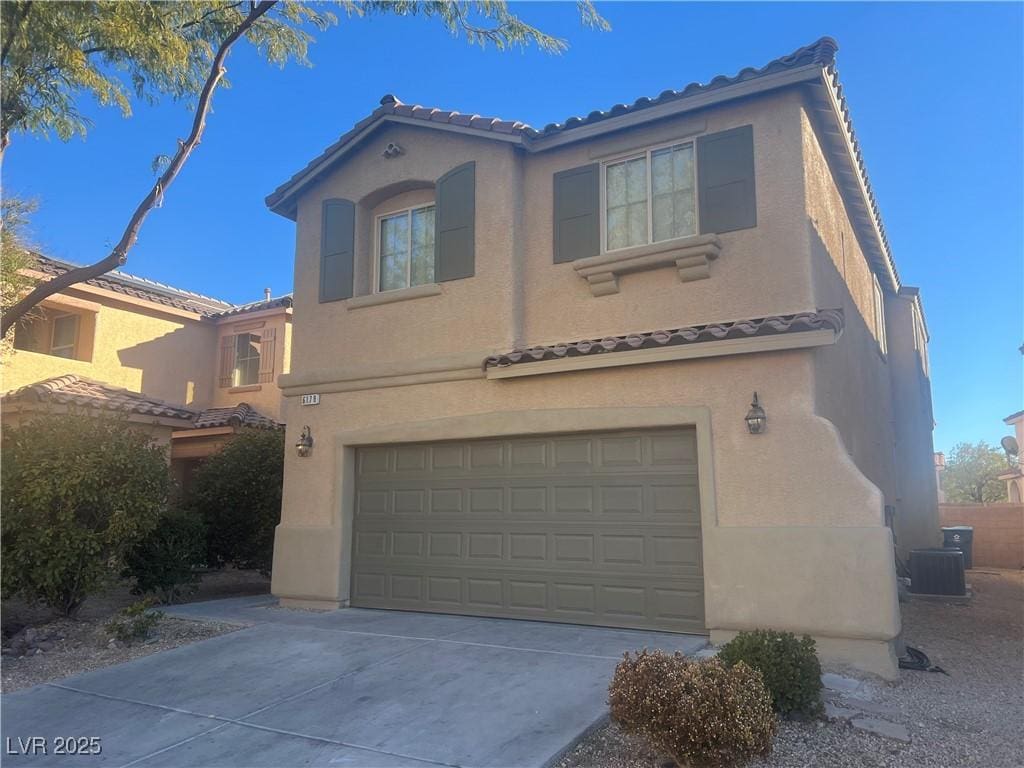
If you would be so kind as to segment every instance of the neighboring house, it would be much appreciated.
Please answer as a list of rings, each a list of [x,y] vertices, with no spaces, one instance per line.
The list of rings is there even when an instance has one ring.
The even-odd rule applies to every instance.
[[[184,481],[195,465],[243,426],[278,426],[281,419],[281,394],[275,378],[289,370],[292,304],[291,295],[236,305],[119,272],[112,272],[71,287],[43,301],[32,319],[16,327],[12,352],[5,354],[0,371],[4,425],[23,422],[28,414],[74,407],[123,413],[134,422],[151,426],[158,439],[170,444],[169,458],[177,475]],[[62,273],[74,265],[39,255],[32,275],[44,281]]]
[[[1024,473],[1021,468],[1020,457],[1020,446],[1024,446],[1024,411],[1019,411],[1003,419],[1005,424],[1014,427],[1015,432],[1014,436],[1018,449],[1017,456],[1007,458],[1011,461],[1011,466],[1007,472],[997,476],[1006,483],[1007,500],[1012,503],[1020,503],[1024,498]]]
[[[308,425],[313,449],[287,454],[282,519],[276,536],[272,591],[290,605],[378,607],[706,633],[717,643],[746,628],[775,627],[815,635],[821,655],[893,678],[900,625],[890,517],[902,550],[939,543],[926,328],[919,295],[899,282],[834,68],[835,43],[827,38],[767,65],[535,130],[521,123],[403,104],[392,96],[268,198],[270,209],[297,222],[293,370],[280,378],[291,445]],[[755,393],[768,425],[758,432]]]

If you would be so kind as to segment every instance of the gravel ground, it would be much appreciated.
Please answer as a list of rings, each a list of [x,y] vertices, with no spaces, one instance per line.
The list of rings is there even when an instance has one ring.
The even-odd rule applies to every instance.
[[[149,640],[127,646],[109,646],[110,637],[103,627],[104,621],[99,619],[77,620],[58,619],[38,627],[42,631],[55,634],[59,638],[52,651],[19,657],[4,656],[2,663],[2,691],[6,693],[63,678],[70,675],[121,663],[186,644],[240,629],[239,625],[216,622],[163,618],[158,624]]]
[[[897,684],[872,684],[870,697],[877,705],[897,711],[913,739],[909,745],[856,730],[846,722],[781,722],[772,757],[754,764],[755,768],[949,768],[964,766],[979,768],[1020,768],[1024,760],[1024,572],[975,570],[967,574],[975,595],[969,604],[954,604],[914,600],[902,606],[905,642],[921,650],[950,674],[903,671]],[[594,731],[564,757],[557,767],[650,768],[659,764],[656,754],[638,739],[622,734],[613,723]]]
[[[55,634],[59,639],[51,651],[23,657],[3,656],[0,671],[3,692],[9,692],[83,672],[116,664],[239,629],[238,625],[208,621],[196,621],[173,618],[162,618],[149,641],[121,647],[109,647],[110,637],[102,626],[117,612],[141,599],[131,593],[127,584],[118,584],[88,599],[76,620],[55,618],[48,608],[13,599],[3,601],[2,620],[5,638],[23,626],[31,626],[46,634]],[[182,602],[194,602],[247,595],[269,593],[270,579],[252,571],[225,569],[205,574],[197,590]]]

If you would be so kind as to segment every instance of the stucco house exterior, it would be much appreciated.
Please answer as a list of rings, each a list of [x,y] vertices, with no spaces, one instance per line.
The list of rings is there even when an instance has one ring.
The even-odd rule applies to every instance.
[[[116,271],[69,288],[45,300],[30,320],[16,327],[12,347],[0,362],[2,424],[18,424],[43,411],[58,412],[73,408],[124,414],[129,420],[151,431],[158,441],[168,444],[172,470],[185,481],[196,463],[213,452],[241,428],[281,426],[281,394],[275,378],[289,370],[292,303],[290,295],[237,305]],[[74,265],[40,255],[31,275],[40,280],[50,279]]]
[[[1007,500],[1012,503],[1021,503],[1024,499],[1024,472],[1021,468],[1019,452],[1007,472],[1000,475],[999,479],[1006,483]],[[1004,423],[1014,428],[1014,437],[1018,447],[1024,445],[1024,411],[1018,411],[1004,419]]]
[[[313,449],[287,454],[282,519],[276,535],[272,590],[287,606],[363,606],[707,633],[715,643],[748,628],[771,627],[812,634],[823,656],[892,678],[900,629],[893,551],[938,543],[926,326],[919,293],[899,281],[833,62],[837,47],[828,37],[766,65],[534,130],[522,123],[405,104],[392,96],[268,197],[268,206],[297,224],[292,371],[279,376],[290,445],[308,426]],[[747,424],[755,394],[767,425]]]

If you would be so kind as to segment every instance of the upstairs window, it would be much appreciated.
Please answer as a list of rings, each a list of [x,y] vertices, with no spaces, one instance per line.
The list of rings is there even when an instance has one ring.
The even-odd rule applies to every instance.
[[[884,295],[876,276],[873,276],[873,297],[874,321],[876,336],[880,349],[883,355],[887,353],[887,347],[884,308]]]
[[[407,209],[379,217],[377,235],[377,272],[376,291],[388,291],[435,282],[435,206],[431,204]]]
[[[610,251],[694,235],[697,231],[694,149],[692,142],[647,151],[643,154],[606,164],[604,173],[605,215],[605,250]]]
[[[261,342],[260,336],[252,333],[240,333],[235,336],[235,356],[233,378],[233,386],[245,386],[259,383],[261,352],[260,348]]]
[[[68,359],[77,359],[80,323],[79,315],[72,313],[56,314],[44,311],[43,316],[18,325],[15,332],[14,347],[20,350],[40,353]]]

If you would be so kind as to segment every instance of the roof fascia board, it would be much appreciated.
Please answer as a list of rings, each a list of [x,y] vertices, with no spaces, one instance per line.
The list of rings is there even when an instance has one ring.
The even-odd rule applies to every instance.
[[[286,321],[290,321],[293,311],[292,307],[275,307],[277,308],[249,311],[251,312],[241,311],[223,315],[215,315],[210,318],[216,325],[221,326],[236,323],[241,323],[281,315],[286,316]]]
[[[871,235],[883,257],[886,274],[890,281],[890,285],[894,292],[899,292],[901,284],[893,266],[893,260],[879,225],[878,219],[872,207],[871,198],[868,192],[864,175],[860,171],[850,132],[846,125],[835,89],[829,81],[830,73],[823,67],[820,71],[820,84],[827,96],[835,123],[838,128],[843,148],[842,162],[852,171],[861,201],[867,212],[867,217],[870,223]]]
[[[818,64],[808,64],[791,70],[762,76],[702,93],[670,101],[664,104],[632,112],[584,126],[556,133],[550,136],[532,139],[528,147],[530,152],[540,152],[630,127],[672,116],[799,83],[815,80],[821,75],[822,67]]]
[[[200,322],[204,320],[203,315],[173,307],[157,302],[153,302],[95,286],[82,282],[71,285],[54,295],[54,301],[59,301],[58,297],[65,296],[73,298],[74,293],[83,293],[121,303],[145,308],[149,310]],[[55,276],[36,270],[27,269],[19,271],[25,275],[43,281],[50,281]]]

